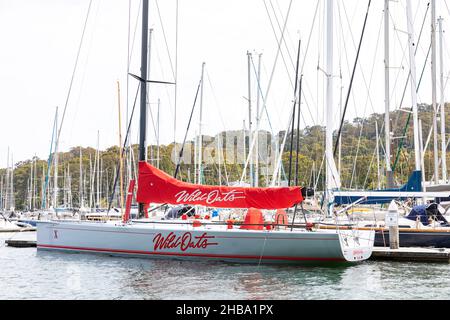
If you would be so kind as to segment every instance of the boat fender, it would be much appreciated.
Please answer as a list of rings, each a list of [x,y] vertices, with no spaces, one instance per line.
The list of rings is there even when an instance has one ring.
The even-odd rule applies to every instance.
[[[199,227],[203,224],[198,220],[193,220],[192,225],[194,227]]]
[[[266,229],[266,230],[270,231],[272,229],[272,225],[273,224],[269,223],[265,225]]]
[[[196,219],[200,219],[200,215],[199,214],[195,214],[194,217]]]
[[[183,220],[187,220],[187,214],[182,214],[181,219]]]
[[[209,215],[205,215],[204,219],[209,220],[210,218],[210,216]]]
[[[233,220],[227,220],[227,229],[233,229]]]

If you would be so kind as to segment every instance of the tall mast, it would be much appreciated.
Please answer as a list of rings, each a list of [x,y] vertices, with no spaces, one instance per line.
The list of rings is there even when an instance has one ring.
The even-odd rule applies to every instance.
[[[82,149],[80,145],[79,154],[79,159],[80,157],[79,164],[79,206],[80,208],[84,207],[83,200],[83,181],[82,162]]]
[[[391,147],[390,134],[390,102],[389,67],[389,0],[385,0],[384,7],[384,38],[385,42],[384,53],[385,75],[385,140],[385,160],[386,166],[387,186],[388,188],[393,187],[393,175],[391,167],[390,160],[391,153],[390,151]]]
[[[414,33],[412,21],[412,15],[411,0],[407,0],[406,10],[407,12],[407,22],[408,42],[409,50],[410,72],[410,81],[411,99],[413,115],[413,120],[415,160],[415,171],[421,171],[421,167],[419,137],[419,130],[418,111],[417,107],[416,84],[416,70],[414,52],[414,48],[413,48],[415,44],[414,39]]]
[[[257,82],[257,91],[256,112],[256,129],[257,127],[256,135],[255,156],[255,187],[259,187],[259,135],[258,130],[260,126],[259,111],[260,113],[260,103],[261,85],[260,80],[261,82],[261,58],[262,54],[258,54],[258,61]]]
[[[141,53],[141,64],[140,105],[140,130],[139,157],[139,161],[145,161],[146,132],[146,118],[147,110],[146,106],[147,90],[146,82],[147,76],[147,60],[148,26],[148,0],[143,0],[142,13],[142,26]],[[142,217],[144,214],[144,204],[139,202],[139,217]]]
[[[11,205],[10,207],[11,211],[14,211],[15,207],[15,203],[14,188],[14,167],[13,154],[11,154],[11,190],[10,201],[11,199]]]
[[[124,197],[123,192],[123,168],[122,147],[122,139],[121,118],[121,114],[120,93],[120,86],[119,81],[117,81],[117,85],[118,103],[119,124],[119,165],[120,185],[120,207],[121,213],[122,215],[123,207],[123,201]]]
[[[100,197],[99,199],[100,193],[100,189],[99,191],[100,183],[100,163],[99,144],[99,130],[97,133],[97,143],[96,160],[95,164],[96,166],[95,171],[96,169],[96,207],[99,207],[100,205]]]
[[[252,54],[251,53],[247,51],[248,76],[248,99],[249,129],[249,145],[252,140],[252,119],[251,100],[251,78],[250,67]],[[249,149],[249,164],[250,186],[254,186],[253,173],[253,159],[252,155],[253,151]]]
[[[444,183],[446,183],[447,179],[446,149],[445,126],[445,109],[444,92],[443,69],[444,71],[443,60],[443,46],[442,37],[443,33],[442,28],[442,20],[443,20],[440,16],[438,20],[439,26],[439,37],[440,53],[439,51],[440,59],[440,108],[441,130],[441,147],[442,169],[442,178]]]
[[[326,84],[326,151],[326,191],[327,199],[330,199],[331,194],[330,193],[333,188],[333,173],[332,169],[333,151],[332,139],[333,125],[333,0],[327,0],[326,5],[326,44],[325,48],[326,52],[326,75],[327,79]],[[331,216],[331,208],[329,205],[327,214]]]
[[[436,9],[435,0],[431,0],[431,64],[432,86],[432,101],[433,123],[433,129],[434,165],[434,181],[436,185],[439,180],[439,174],[438,151],[438,145],[437,122],[437,115],[436,92],[436,40],[435,25],[436,19],[435,15]]]
[[[377,121],[375,121],[376,137],[376,150],[377,168],[377,188],[379,189],[381,188],[380,183],[380,166],[379,151],[379,147],[378,130],[378,125]]]
[[[203,62],[202,65],[201,81],[200,96],[200,103],[199,108],[200,106],[199,117],[199,123],[198,144],[198,158],[197,156],[198,161],[197,182],[198,184],[202,184],[202,129],[202,120],[203,98],[203,90],[204,76],[204,72],[205,62]]]
[[[37,166],[36,155],[35,155],[33,160],[34,164],[34,168],[33,191],[33,210],[35,210],[36,206],[36,200],[37,194],[36,196],[37,190],[36,191],[37,187],[36,183],[37,179]]]
[[[219,184],[221,187],[221,151],[222,153],[221,144],[221,137],[222,137],[220,133],[217,136],[216,141],[217,139],[217,152],[216,152],[218,163],[218,178]]]
[[[56,137],[55,141],[54,160],[54,187],[53,202],[53,206],[56,212],[58,196],[58,138]],[[58,107],[56,110],[55,120],[56,128],[58,128]]]
[[[9,181],[10,183],[9,176],[9,147],[8,145],[7,154],[7,165],[5,181],[5,195],[4,208],[6,212],[8,209],[9,190]]]

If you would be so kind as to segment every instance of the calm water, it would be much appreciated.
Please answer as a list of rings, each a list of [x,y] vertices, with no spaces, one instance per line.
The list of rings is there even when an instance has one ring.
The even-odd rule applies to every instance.
[[[25,233],[0,233],[0,299],[426,299],[450,299],[450,265],[431,263],[366,262],[346,267],[287,267],[227,264],[215,262],[193,262],[112,257],[92,254],[81,254],[42,252],[37,252],[36,248],[14,248],[5,246],[4,239],[35,239],[36,235],[33,231]]]

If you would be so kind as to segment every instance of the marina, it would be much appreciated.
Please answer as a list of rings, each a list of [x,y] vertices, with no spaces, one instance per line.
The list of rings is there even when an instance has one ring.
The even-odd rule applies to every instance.
[[[27,99],[20,104],[8,92],[0,103],[4,126],[0,126],[0,195],[0,258],[2,291],[0,299],[210,299],[338,300],[381,299],[450,299],[450,182],[447,169],[450,119],[445,78],[450,78],[445,30],[450,20],[450,10],[442,2],[322,0],[312,3],[276,0],[238,4],[234,0],[225,6],[201,1],[193,7],[172,0],[160,5],[157,0],[100,3],[94,0],[77,0],[70,5],[47,2],[34,31],[49,43],[57,43],[59,54],[49,61],[50,51],[42,45],[25,73],[45,75],[30,68],[42,64],[50,73],[28,89],[43,91],[31,98],[25,89],[15,95]],[[20,43],[8,59],[18,67]],[[6,10],[18,14],[22,5],[13,3]],[[8,127],[23,120],[20,133]],[[10,37],[21,33],[22,26],[17,25]]]
[[[61,253],[38,251],[34,248],[15,248],[4,245],[4,240],[11,238],[28,239],[36,237],[32,233],[12,234],[1,233],[0,238],[0,262],[9,272],[0,274],[2,289],[0,293],[0,299],[60,299],[64,300],[81,299],[106,300],[121,299],[157,299],[234,300],[238,299],[253,300],[289,300],[293,299],[306,300],[326,300],[421,299],[448,300],[450,296],[450,281],[445,277],[436,277],[449,269],[448,264],[428,262],[369,261],[359,264],[337,267],[315,266],[309,267],[264,265],[250,265],[230,263],[159,260],[115,257],[78,253]]]

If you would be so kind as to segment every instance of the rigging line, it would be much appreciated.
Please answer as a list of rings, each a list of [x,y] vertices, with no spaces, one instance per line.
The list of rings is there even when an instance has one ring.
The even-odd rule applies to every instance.
[[[373,165],[374,158],[376,154],[376,145],[372,154],[371,160],[369,164],[366,176],[362,187],[365,188],[366,186],[368,177],[372,168],[372,163]],[[379,139],[381,135],[380,133],[381,129],[376,137],[376,139]]]
[[[281,27],[275,9],[273,5],[272,0],[269,0],[269,2],[271,6],[274,17],[278,27],[278,31],[282,32],[281,31]],[[294,62],[290,53],[287,43],[285,38],[283,41],[283,43],[286,49],[287,55],[288,53],[289,61],[291,62],[291,66],[295,71],[295,67]],[[290,38],[289,31],[290,30],[286,30],[286,37]],[[278,5],[278,2],[277,3]],[[282,13],[281,14],[282,16]]]
[[[394,173],[399,157],[401,148],[403,147],[404,139],[403,137],[400,140],[397,150],[396,159],[395,157],[394,165],[392,166],[392,170]],[[420,78],[416,88],[416,93],[418,92],[421,82],[424,72],[429,55],[431,48],[431,42],[429,48],[429,49],[423,66]],[[404,129],[403,134],[404,137],[406,135],[410,120],[411,116],[411,113],[408,113],[408,115]],[[411,106],[410,111],[412,111],[412,107]],[[399,114],[398,117],[396,118],[399,118]]]
[[[281,55],[288,77],[291,87],[293,87],[292,78],[291,80],[289,69],[286,62],[283,52],[281,48],[281,44],[285,44],[284,41],[284,31],[282,35],[279,40],[278,38],[271,18],[266,3],[266,1],[264,0],[263,2],[265,6],[266,10],[272,29],[274,35],[276,40],[279,42],[279,51]]]
[[[259,81],[257,81],[257,84],[258,90],[260,94],[262,101],[263,99],[263,104],[265,104],[265,97],[262,91],[262,89]],[[267,109],[266,110],[267,119],[271,132],[271,134],[274,135],[274,132]],[[252,58],[251,60],[252,66],[256,77],[257,79],[257,72]]]
[[[196,92],[193,105],[191,111],[188,123],[183,141],[182,147],[181,147],[175,170],[173,177],[176,179],[181,165],[181,160],[183,156],[184,148],[186,142],[187,136],[190,126],[198,96],[199,91],[202,83],[202,79],[200,79]],[[167,205],[167,203],[164,203],[150,210],[147,211],[151,212],[160,208]]]
[[[352,86],[356,67],[358,60],[361,46],[364,34],[369,10],[371,2],[371,0],[369,0],[366,13],[362,31],[355,61],[349,86],[345,104],[341,120],[341,123],[339,128],[335,146],[333,154],[335,157],[340,137],[345,115],[347,109],[349,96],[351,91]]]
[[[278,41],[278,37],[277,37],[275,29],[266,4],[264,0],[264,3],[266,10],[272,29],[273,32],[277,41]],[[282,59],[288,75],[288,78],[290,82],[292,87],[294,86],[292,82],[291,78],[289,75],[289,69],[286,62],[282,51],[281,50]],[[285,40],[282,37],[281,41],[282,40],[285,46],[287,51],[293,68],[295,68],[293,64],[293,61],[288,48]],[[280,25],[271,1],[270,1],[275,17],[278,27],[281,33],[281,27]],[[305,103],[310,114],[312,119],[314,119],[312,116],[308,102],[307,98],[306,97],[303,92]],[[312,28],[309,37],[309,41],[310,40],[312,32],[312,30]],[[270,118],[266,109],[266,113],[269,120]],[[304,60],[306,57],[308,50],[305,53],[305,55]],[[317,5],[315,15],[316,17],[317,9]],[[315,25],[313,20],[313,24],[311,28]]]
[[[300,74],[303,74],[304,67],[306,60],[307,55],[310,43],[311,38],[313,31],[317,15],[318,9],[320,2],[321,1],[317,1],[317,2],[313,19],[311,26],[305,51],[304,58],[301,68]]]
[[[176,0],[176,10],[175,37],[175,72],[174,99],[174,124],[173,128],[174,142],[174,150],[176,154],[176,141],[177,115],[177,100],[178,92],[177,88],[178,84],[178,39],[179,11],[179,2],[180,1]]]
[[[181,147],[177,163],[176,168],[174,173],[174,177],[176,180],[181,163],[182,155],[183,157],[184,148],[191,122],[197,99],[202,80],[200,80],[197,88],[196,93],[194,100],[193,107],[192,107],[190,116],[185,134],[183,141],[182,147]]]
[[[58,146],[60,137],[61,131],[65,117],[66,112],[70,95],[74,78],[82,46],[85,33],[92,3],[92,0],[90,0],[89,5],[86,16],[82,33],[75,62],[74,68],[72,74],[68,92],[66,99],[62,117],[58,132],[58,133],[55,145]],[[57,150],[57,148],[55,148],[55,153]]]
[[[355,45],[354,37],[349,19],[347,13],[345,4],[341,0],[343,8],[347,24],[350,31],[350,34],[352,42],[354,48],[356,48],[356,43]],[[367,81],[361,64],[358,60],[358,58],[355,59],[357,60],[356,64],[359,68],[361,72],[362,77],[365,87],[368,92],[371,92],[368,88]],[[374,110],[372,99],[370,94],[369,99],[371,107],[372,107],[372,111],[375,112],[375,108]],[[360,38],[360,43],[358,47],[358,51],[361,44],[361,40]],[[367,18],[367,14],[369,9],[367,9],[366,16]],[[364,23],[363,29],[365,28],[365,24]],[[354,98],[352,94],[353,100]],[[370,6],[370,5],[371,4],[367,5]],[[356,68],[356,66],[353,67]]]
[[[128,120],[128,125],[122,149],[122,159],[125,152],[128,141],[128,137],[130,136],[130,130],[132,122],[136,104],[137,99],[141,83],[142,82],[139,82],[137,88],[134,101],[132,110],[129,121]],[[117,185],[117,181],[120,175],[120,167],[119,163],[118,163],[116,171],[115,178],[112,190],[112,193],[109,200],[107,214],[108,214],[111,208],[112,203]],[[132,148],[130,148],[130,152],[133,153]],[[121,161],[119,157],[118,162]]]
[[[345,54],[345,64],[347,68],[348,73],[350,73],[350,68],[348,55],[346,42],[344,40],[343,42],[343,46]],[[355,98],[355,94],[353,90],[351,93],[356,116],[358,116],[357,104]],[[341,16],[341,7],[338,1],[338,8],[339,20],[343,22],[343,20]],[[344,34],[343,25],[344,24],[340,23],[340,27],[341,33],[342,38],[345,38]],[[351,145],[350,153],[353,153],[353,150],[355,146]],[[340,102],[340,111],[342,108],[342,102]],[[364,76],[364,72],[363,74],[363,78]],[[367,90],[367,85],[366,88]]]
[[[306,59],[307,51],[308,53],[309,42],[311,38],[312,32],[314,26],[314,22],[315,21],[313,21],[310,32],[308,42],[308,46],[305,52],[303,59],[302,70]],[[303,95],[307,109],[312,119],[314,124],[315,124],[314,118],[312,115],[308,101],[307,97],[306,97],[304,92],[303,91]],[[289,75],[289,69],[286,63],[283,53],[281,52],[283,60],[289,80],[291,84],[291,86],[295,86],[292,83],[291,77]],[[288,47],[285,40],[283,42],[286,48],[293,69],[295,68],[293,62],[293,60]],[[281,27],[274,8],[272,4],[272,1],[270,1],[279,30],[280,31],[281,31]],[[277,40],[278,40],[276,33],[274,29],[272,21],[268,12],[267,5],[266,7],[266,11],[269,17],[269,19],[271,23],[272,29]],[[317,10],[319,2],[317,2],[317,3],[314,16],[314,20],[317,14]],[[306,82],[305,84],[307,88],[309,88]],[[267,113],[268,119],[270,119],[269,115]],[[287,35],[289,36],[289,34],[287,31]],[[317,108],[317,103],[316,106]]]
[[[422,23],[421,29],[417,40],[414,55],[416,55],[421,38],[423,29],[424,27],[428,12],[429,8],[429,3],[427,3],[427,6]],[[396,108],[396,110],[399,110],[402,106],[405,95],[408,85],[410,77],[410,69],[408,69],[408,75],[405,84],[400,103]],[[399,119],[399,117],[397,114],[396,120],[393,127],[397,127]],[[426,61],[428,58],[428,53],[427,56]],[[431,44],[429,49],[430,51],[431,46]],[[404,53],[407,51],[405,49]],[[404,59],[404,55],[403,54],[403,57]],[[403,64],[403,59],[402,62]]]
[[[170,54],[170,51],[168,45],[164,27],[162,20],[158,3],[158,0],[155,0],[155,2],[157,9],[159,19],[161,26],[165,44],[169,60],[172,73],[174,80],[176,78],[174,69],[172,61]]]
[[[153,46],[155,47],[156,58],[157,57],[160,70],[162,77],[165,78],[165,75],[162,62],[161,63],[161,58],[159,54],[159,51],[157,46]],[[171,111],[172,109],[172,103],[171,96],[169,92],[169,90],[167,86],[163,86],[165,87],[164,89],[167,96],[169,107],[167,110]],[[154,36],[155,42],[156,40],[157,34],[155,34]]]
[[[358,142],[355,155],[351,181],[350,185],[350,189],[352,185],[353,175],[355,172],[356,174],[356,162],[359,152],[361,139],[365,121],[363,120],[361,123],[360,133],[359,135]],[[376,62],[375,64],[376,57],[378,50],[378,46],[381,32],[381,28],[382,24],[381,23],[382,19],[380,22],[380,26],[377,39],[376,46],[376,50],[375,50],[373,59],[372,68],[370,76],[368,90],[369,88],[370,91],[373,78],[374,69]],[[365,116],[369,99],[370,92],[367,93],[366,101],[364,107],[363,116]]]
[[[281,42],[284,36],[284,32],[286,28],[289,16],[292,3],[292,0],[290,0],[289,6],[287,12],[283,29],[280,40],[278,43],[277,53],[276,54],[275,59],[270,77],[266,91],[266,98],[263,102],[262,110],[261,110],[259,115],[258,116],[261,120],[263,112],[266,110],[266,106],[268,94],[270,90],[273,78],[277,63],[280,51],[281,51]],[[246,174],[246,170],[249,162],[251,153],[249,153],[240,179],[240,182],[242,182]],[[249,150],[253,150],[256,139],[255,140],[256,136],[252,139],[252,143]],[[259,130],[259,126],[257,126],[256,130]]]
[[[298,72],[300,53],[301,41],[299,38],[299,41],[297,55],[296,71],[295,78],[294,98],[292,115],[292,119],[290,140],[290,150],[289,163],[288,182],[288,186],[290,186],[291,182],[292,163],[293,143],[293,142],[295,123],[296,108],[297,102],[297,96],[298,76]]]
[[[128,123],[129,101],[129,79],[128,75],[130,71],[130,39],[131,19],[131,0],[129,0],[128,7],[128,25],[127,46],[127,67],[126,88],[126,120]]]
[[[220,120],[222,124],[224,132],[225,130],[226,132],[226,128],[221,111],[217,97],[208,72],[206,68],[205,69],[206,73],[206,77],[208,81],[212,94],[214,101],[218,110]],[[228,174],[226,166],[225,159],[223,159],[224,161],[224,168],[225,174],[227,181],[227,185],[228,183]],[[219,140],[222,137],[219,131],[218,138]],[[223,152],[221,151],[220,151],[221,153]],[[220,153],[219,156],[220,158]]]
[[[220,106],[216,95],[208,72],[205,67],[205,69],[206,77],[208,81],[212,94],[212,95],[218,111],[220,120],[222,124],[224,130],[226,131],[226,126],[224,122],[223,115],[222,115]]]
[[[153,128],[153,132],[155,135],[155,139],[157,136],[156,125],[154,120],[153,113],[150,105],[154,103],[150,103],[148,95],[146,97],[146,104],[148,108],[148,111],[150,115],[151,121]],[[148,145],[148,140],[147,143]]]
[[[89,44],[87,49],[86,60],[84,61],[83,72],[81,78],[79,91],[76,99],[77,99],[75,103],[75,110],[68,139],[68,143],[70,146],[72,137],[73,131],[73,130],[77,116],[79,107],[79,103],[82,95],[86,73],[87,65],[88,65],[89,57],[92,48],[94,36],[92,34],[90,39],[85,41],[89,41]],[[98,19],[98,15],[100,4],[100,2],[97,6],[94,18],[94,24],[92,28],[94,31],[96,28]]]
[[[299,97],[298,110],[297,125],[297,129],[296,134],[297,132],[296,147],[296,154],[295,173],[295,184],[297,187],[298,183],[299,163],[299,150],[300,130],[300,125],[301,105],[301,101],[302,83],[303,75],[302,73],[300,77],[299,88]]]
[[[391,14],[391,11],[389,11],[389,16],[392,24],[400,46],[403,53],[402,55],[401,64],[402,66],[406,56],[406,48],[403,48],[401,41],[398,35],[398,30],[395,23],[394,19]],[[417,45],[415,51],[415,55],[417,52],[418,48],[425,23],[428,11],[429,11],[429,6],[430,2],[428,2],[422,23],[417,42]],[[400,74],[400,71],[399,71],[396,78],[391,96],[390,97],[392,98],[395,92],[394,89]],[[417,8],[414,19],[415,20],[417,16],[418,12],[418,8]],[[406,81],[406,85],[408,84],[409,78],[409,73],[408,76],[408,80]],[[405,10],[404,6],[402,10]],[[397,125],[397,122],[398,118],[397,118],[396,123]],[[404,90],[405,92],[406,88],[406,86]],[[401,107],[401,103],[400,106],[398,107]]]
[[[133,52],[135,39],[137,27],[139,21],[140,13],[141,15],[141,11],[140,9],[142,4],[142,0],[140,0],[138,8],[138,12],[134,28],[133,39],[131,47],[131,51],[128,58],[128,64],[130,63]]]

